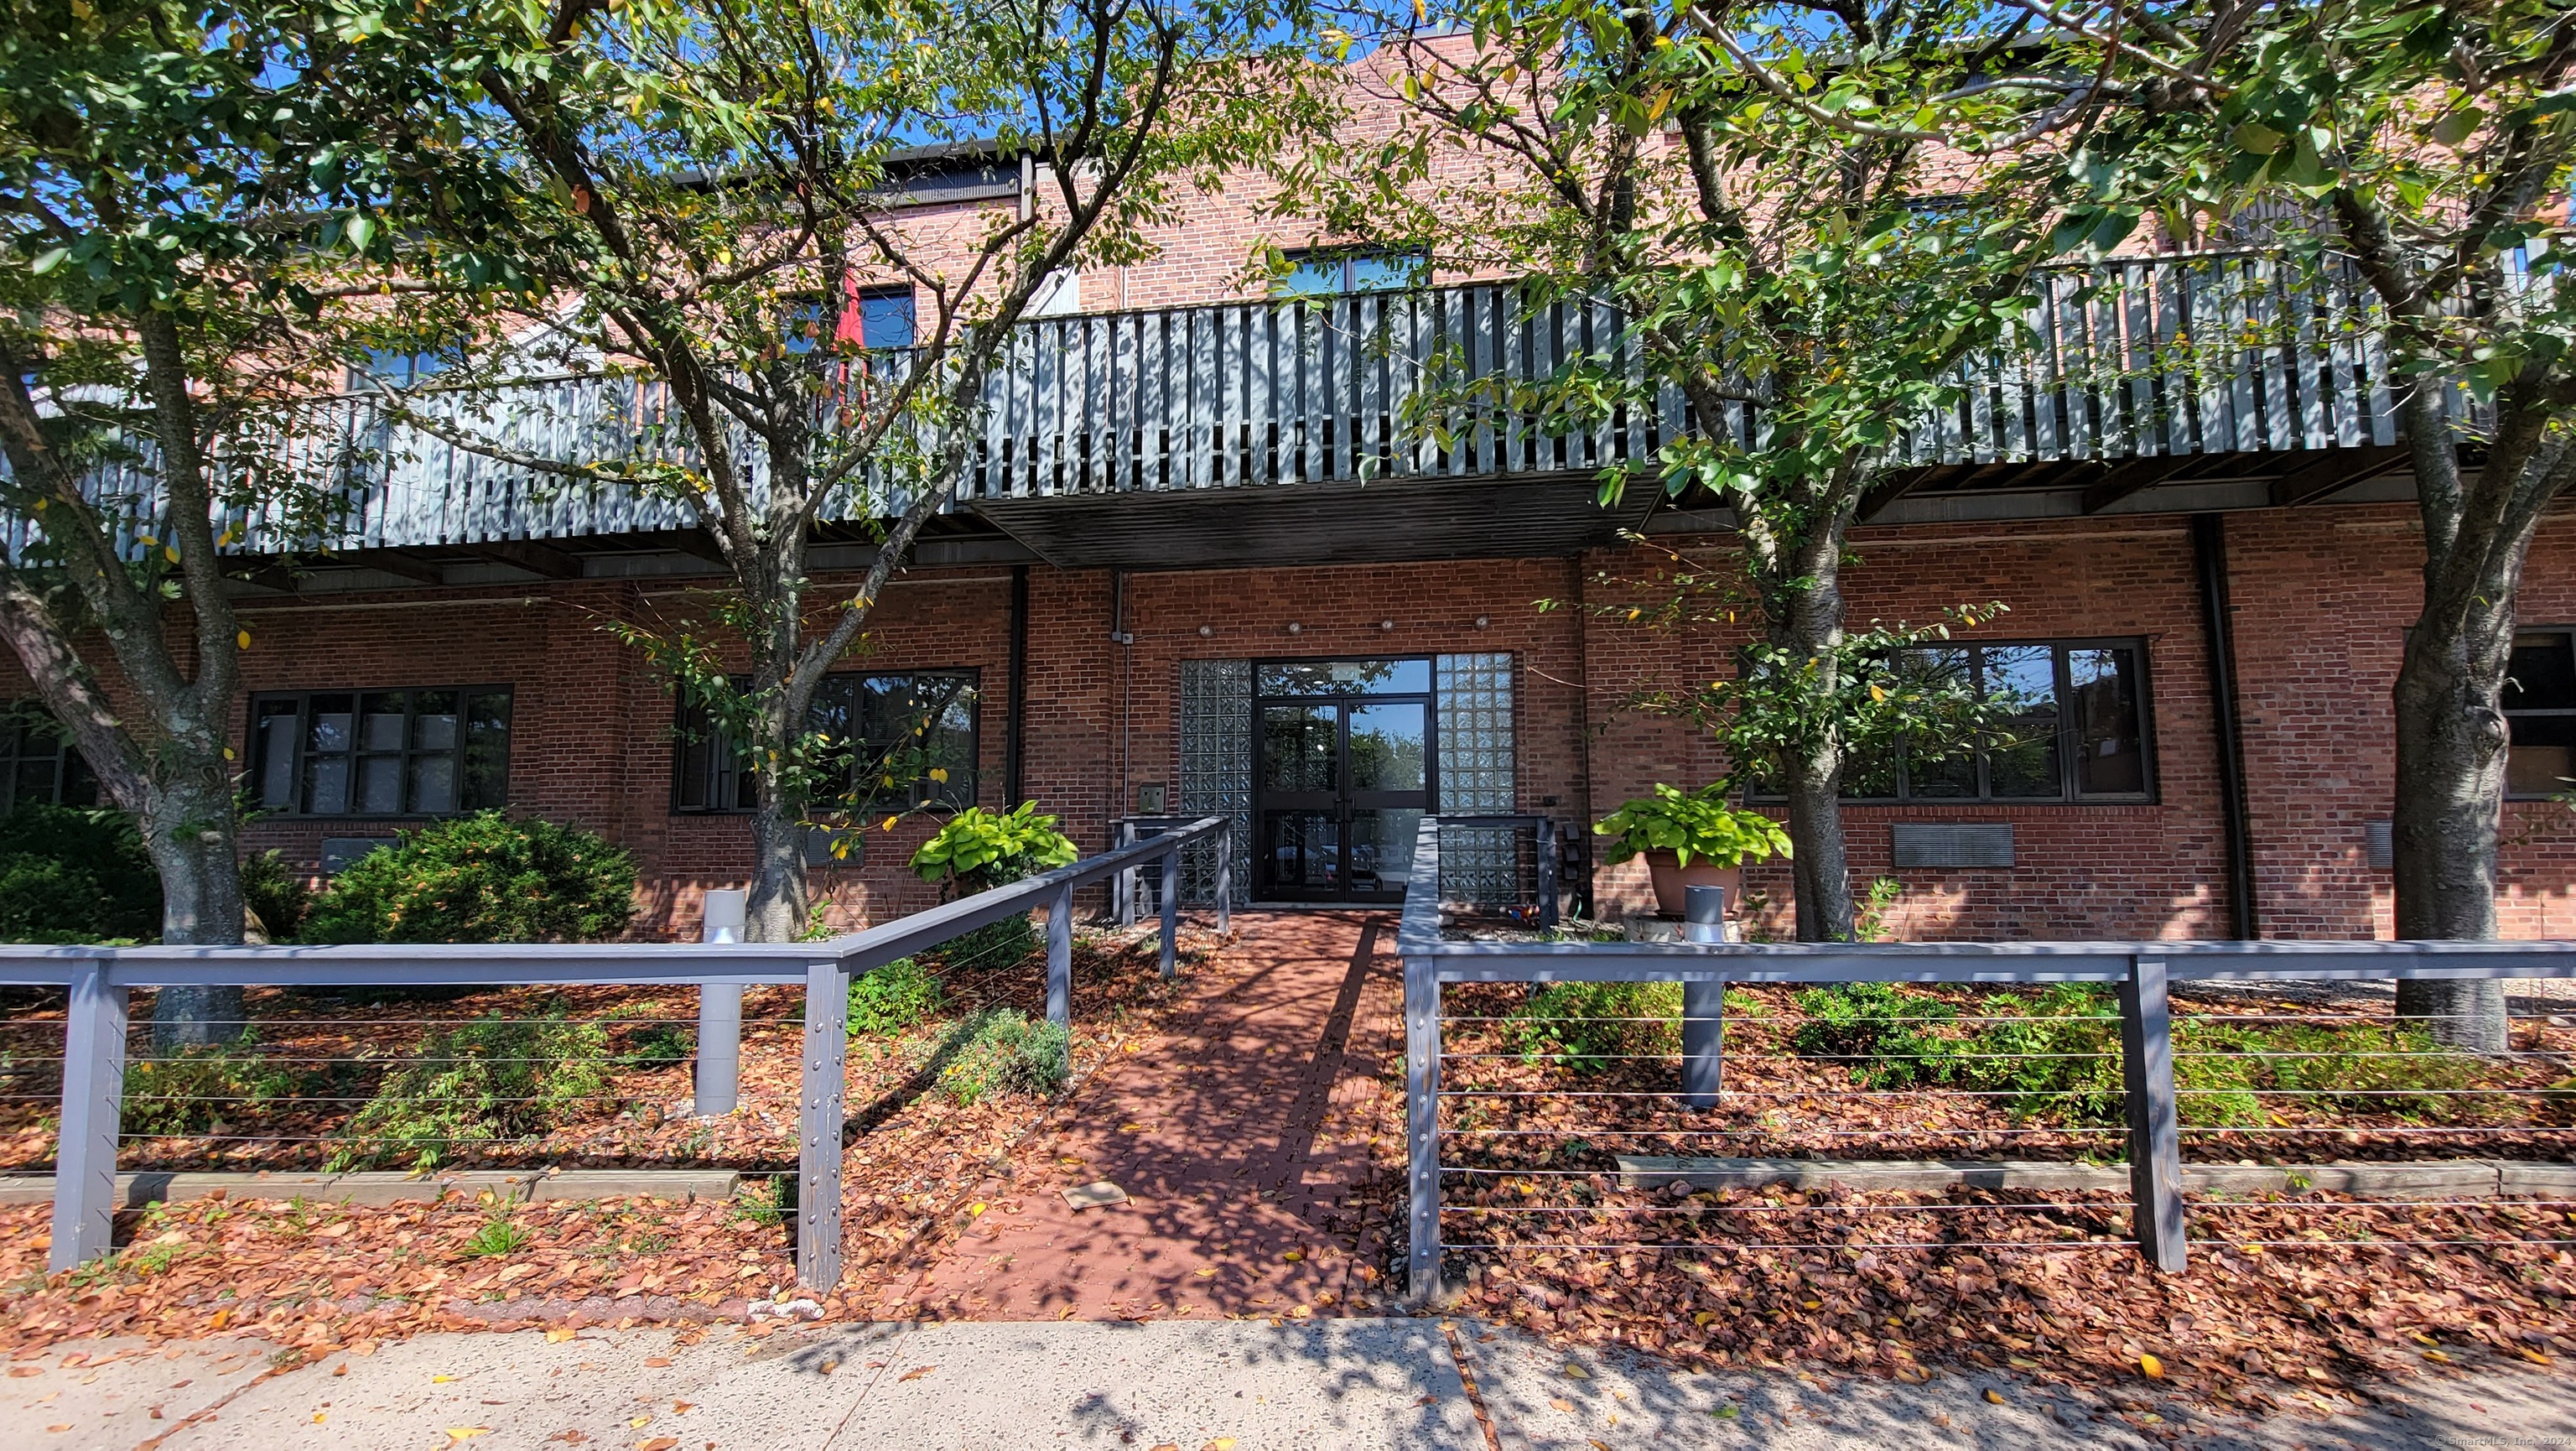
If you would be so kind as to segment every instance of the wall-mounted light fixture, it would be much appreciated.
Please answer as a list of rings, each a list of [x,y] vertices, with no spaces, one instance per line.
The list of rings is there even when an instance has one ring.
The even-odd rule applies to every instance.
[[[1212,638],[1215,632],[1212,626],[1203,624],[1198,629],[1198,634],[1204,638]]]
[[[1488,628],[1490,624],[1490,617],[1486,615],[1478,615],[1474,621],[1475,627],[1480,630]]]
[[[1383,619],[1379,624],[1379,628],[1383,631],[1392,631],[1395,627],[1395,622],[1391,619]]]
[[[1286,627],[1287,633],[1293,636],[1298,635],[1302,633],[1302,623],[1292,621]]]

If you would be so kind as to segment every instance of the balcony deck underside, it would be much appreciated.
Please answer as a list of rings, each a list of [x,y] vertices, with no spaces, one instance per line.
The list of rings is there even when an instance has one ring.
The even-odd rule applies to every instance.
[[[1655,501],[1650,491],[1635,491],[1614,510],[1600,507],[1591,475],[1564,473],[1501,479],[1416,479],[984,500],[971,508],[1052,565],[1070,568],[1187,569],[1563,555],[1615,542],[1621,530],[1639,528]]]

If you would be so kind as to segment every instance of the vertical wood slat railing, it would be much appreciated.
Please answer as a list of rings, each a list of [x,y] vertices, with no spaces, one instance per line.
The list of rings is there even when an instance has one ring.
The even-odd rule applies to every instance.
[[[1034,319],[1015,328],[989,378],[956,503],[1390,480],[1589,475],[1612,463],[1652,461],[1664,441],[1700,425],[1674,390],[1563,428],[1493,399],[1587,359],[1643,385],[1638,345],[1606,303],[1531,301],[1520,283],[1478,282],[1399,292],[1208,304]],[[2116,260],[2040,273],[2027,335],[1959,366],[1957,403],[1901,432],[1890,458],[1908,465],[2090,460],[2391,445],[2399,438],[2396,395],[2374,298],[2347,270],[2294,268],[2279,254],[2248,252]],[[692,528],[695,509],[668,490],[572,479],[479,452],[458,438],[486,439],[558,463],[686,462],[698,446],[669,410],[666,388],[631,374],[597,374],[403,395],[422,425],[400,421],[374,393],[322,399],[246,430],[234,451],[329,486],[339,502],[328,521],[245,513],[235,551],[412,547]],[[830,364],[842,374],[816,397],[818,427],[835,429],[848,392],[881,387],[914,363],[910,353],[891,351]],[[98,471],[96,491],[138,521],[151,515],[150,448]],[[905,483],[874,467],[844,486],[825,513],[836,520],[880,515],[899,504]],[[728,443],[756,491],[765,472],[760,451],[741,438]],[[1433,378],[1445,388],[1491,389],[1476,402],[1433,408]],[[1749,443],[1760,421],[1731,403],[1722,429]],[[0,547],[22,548],[32,524],[20,518]],[[2465,396],[2452,397],[2454,415],[2474,418]]]
[[[840,1282],[842,1136],[846,1127],[847,996],[854,978],[989,924],[1042,907],[1047,913],[1045,968],[1048,1020],[1070,1030],[1072,926],[1075,892],[1151,862],[1163,862],[1167,883],[1183,848],[1203,840],[1228,841],[1231,822],[1210,815],[1090,858],[858,932],[814,943],[368,945],[331,947],[55,947],[0,945],[0,985],[59,986],[69,991],[50,1259],[55,1271],[74,1267],[111,1250],[130,995],[134,989],[175,986],[321,986],[802,985],[805,989],[799,1140],[797,1260],[799,1283],[823,1291]],[[1167,908],[1160,937],[1161,971],[1167,979],[1177,972],[1177,911]]]
[[[1722,1099],[1723,993],[1728,984],[1930,983],[2033,984],[2076,982],[2112,986],[2119,999],[2134,1238],[2142,1258],[2164,1273],[2186,1266],[2182,1165],[2169,988],[2174,981],[2285,981],[2576,977],[2576,942],[2375,942],[2238,941],[1778,944],[1535,942],[1447,940],[1438,884],[1442,817],[1421,822],[1399,932],[1406,1044],[1407,1270],[1410,1295],[1419,1304],[1438,1301],[1442,1288],[1442,989],[1446,983],[1679,982],[1685,993],[1679,1104],[1711,1109]]]

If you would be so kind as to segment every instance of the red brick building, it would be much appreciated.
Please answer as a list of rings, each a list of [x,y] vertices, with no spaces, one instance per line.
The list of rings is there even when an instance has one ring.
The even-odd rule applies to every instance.
[[[1677,410],[1566,440],[1471,428],[1447,451],[1400,433],[1407,362],[1453,341],[1483,370],[1541,372],[1604,324],[1560,310],[1528,319],[1489,284],[1376,292],[1366,259],[1316,257],[1299,299],[1239,301],[1249,213],[1238,197],[1154,264],[1083,276],[1018,342],[958,501],[875,612],[842,696],[860,723],[928,701],[945,784],[905,778],[892,796],[1038,802],[1098,851],[1121,816],[1232,813],[1242,828],[1238,884],[1250,900],[1381,900],[1400,885],[1411,820],[1424,810],[1545,815],[1577,831],[1656,781],[1697,787],[1721,767],[1688,727],[1620,708],[1639,689],[1729,669],[1734,640],[1655,633],[1597,615],[1598,579],[1651,568],[1623,528],[1688,551],[1725,551],[1725,520],[1636,498],[1614,511],[1593,503],[1593,471],[1686,423]],[[1901,880],[1894,926],[1931,937],[2369,936],[2390,931],[2391,686],[2417,598],[2418,536],[2383,372],[2366,344],[2254,347],[2190,375],[2101,386],[2086,361],[2140,351],[2212,309],[2302,305],[2253,257],[2114,263],[2123,291],[2088,304],[2052,281],[2052,354],[1979,374],[1955,417],[1924,421],[1856,532],[1851,617],[1921,620],[1950,605],[2002,599],[2012,611],[1963,641],[1981,669],[2055,703],[2036,756],[1920,767],[1868,762],[1847,817],[1855,874]],[[317,872],[419,820],[485,803],[586,826],[633,850],[644,870],[648,931],[692,932],[702,890],[742,882],[750,853],[741,779],[719,749],[687,736],[647,661],[606,627],[690,616],[724,577],[690,520],[627,496],[550,485],[424,438],[361,491],[346,547],[298,579],[242,585],[250,648],[239,737],[258,817],[246,838]],[[2576,511],[2563,506],[2543,530],[2526,574],[2502,908],[2511,935],[2576,937],[2576,813],[2542,798],[2576,773]],[[902,864],[929,825],[920,815],[814,873],[836,919],[876,918],[929,900]],[[532,387],[527,407],[549,417],[625,416],[648,404],[631,383]],[[77,789],[59,751],[19,738],[6,777],[19,798]],[[866,568],[864,532],[846,527],[815,554],[819,599]],[[1598,872],[1593,905],[1605,915],[1640,898],[1642,870]],[[1753,873],[1763,912],[1786,922],[1787,872]],[[970,158],[955,190],[991,182]]]

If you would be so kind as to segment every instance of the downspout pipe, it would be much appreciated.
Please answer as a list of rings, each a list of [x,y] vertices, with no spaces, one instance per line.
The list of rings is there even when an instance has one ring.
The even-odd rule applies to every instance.
[[[2191,534],[2203,625],[2221,801],[2223,833],[2233,936],[2244,941],[2261,937],[2261,927],[2253,867],[2246,779],[2223,515],[2202,512],[2191,517]]]
[[[1021,564],[1011,567],[1007,652],[1008,670],[1005,741],[1005,772],[1006,788],[1001,806],[1008,811],[1025,798],[1023,737],[1027,687],[1027,651],[1029,620],[1029,565]]]

